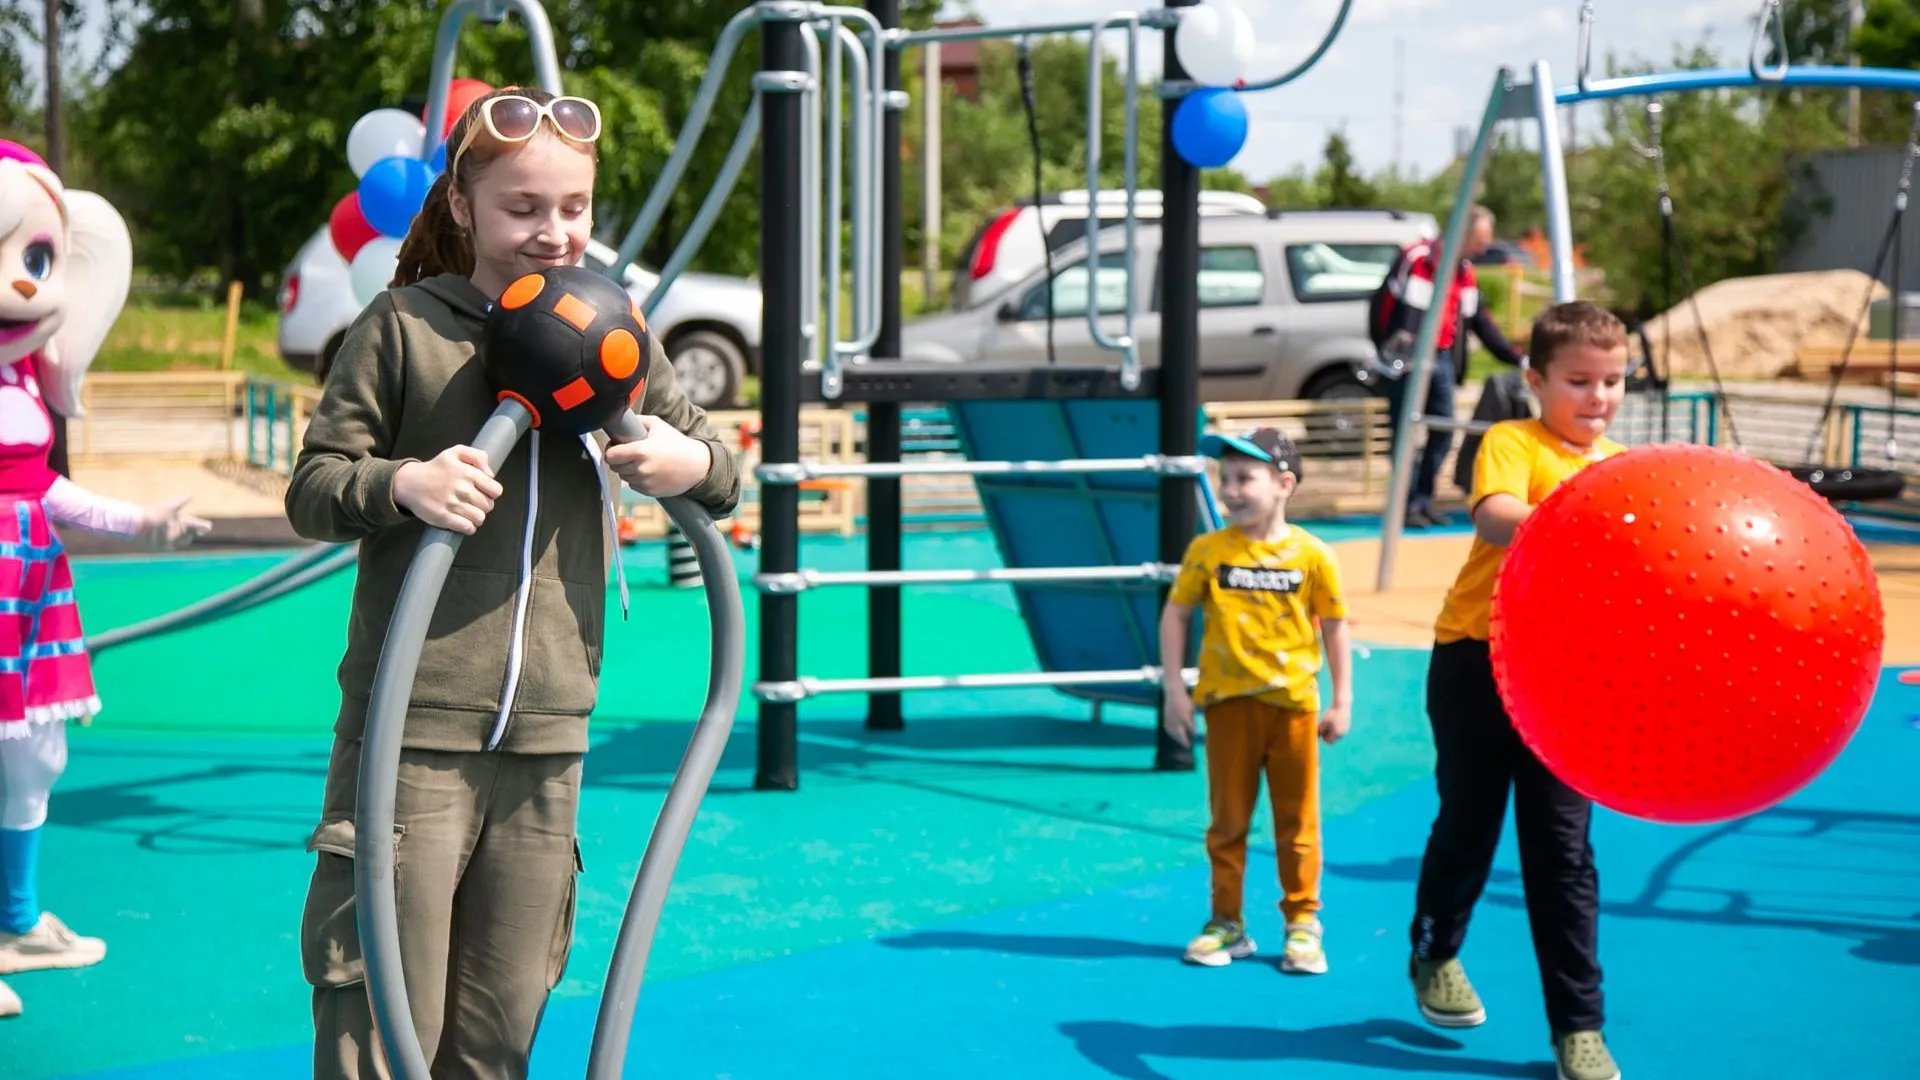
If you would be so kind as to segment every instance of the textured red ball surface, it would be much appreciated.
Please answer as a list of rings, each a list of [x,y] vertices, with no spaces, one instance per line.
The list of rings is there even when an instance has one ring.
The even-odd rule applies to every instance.
[[[1879,676],[1884,632],[1882,600],[1868,555],[1843,518],[1800,480],[1743,454],[1708,447],[1664,445],[1637,449],[1589,466],[1554,491],[1522,524],[1503,561],[1491,608],[1491,656],[1502,698],[1523,739],[1562,780],[1603,806],[1635,817],[1673,823],[1705,823],[1743,816],[1773,805],[1808,784],[1832,762],[1859,727]]]

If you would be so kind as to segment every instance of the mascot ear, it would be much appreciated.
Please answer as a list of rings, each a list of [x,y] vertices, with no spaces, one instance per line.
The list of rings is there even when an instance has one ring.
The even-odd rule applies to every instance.
[[[66,309],[64,321],[46,347],[41,392],[46,404],[57,413],[74,419],[82,415],[80,389],[88,369],[122,309],[131,286],[132,258],[130,235],[122,216],[103,198],[91,192],[69,190],[64,193],[69,235],[66,275]]]

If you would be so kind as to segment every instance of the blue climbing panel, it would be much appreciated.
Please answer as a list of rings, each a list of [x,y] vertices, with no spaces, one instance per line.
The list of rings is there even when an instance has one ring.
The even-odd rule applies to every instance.
[[[1135,473],[982,475],[974,478],[984,515],[1006,566],[1016,568],[1134,565],[1158,562],[1158,474],[1143,471]],[[1073,400],[958,401],[947,403],[963,453],[974,461],[1044,461],[1137,457],[1158,452],[1158,402],[1132,399],[1077,399]],[[1047,670],[1059,672],[1131,669],[1158,665],[1158,583],[1143,581],[1013,585],[1040,664]],[[1061,692],[1091,700],[1154,705],[1158,688],[1143,684],[1060,687]],[[1221,526],[1210,483],[1203,475],[1199,487],[1199,524],[1204,531]]]

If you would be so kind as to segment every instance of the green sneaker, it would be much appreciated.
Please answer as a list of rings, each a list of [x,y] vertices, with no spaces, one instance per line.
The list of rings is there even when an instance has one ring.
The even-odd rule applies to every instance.
[[[1458,958],[1436,962],[1413,959],[1409,963],[1409,973],[1412,980],[1419,1008],[1424,1018],[1434,1025],[1445,1028],[1457,1028],[1477,1026],[1485,1022],[1486,1013]]]
[[[1573,1031],[1555,1038],[1554,1047],[1559,1080],[1620,1080],[1621,1074],[1607,1047],[1601,1031]]]
[[[1281,970],[1288,973],[1323,974],[1327,972],[1328,966],[1323,947],[1323,927],[1317,919],[1288,924]]]
[[[1188,944],[1184,958],[1187,962],[1214,967],[1225,966],[1237,959],[1243,959],[1254,954],[1257,945],[1239,923],[1215,919],[1208,922],[1201,933]]]

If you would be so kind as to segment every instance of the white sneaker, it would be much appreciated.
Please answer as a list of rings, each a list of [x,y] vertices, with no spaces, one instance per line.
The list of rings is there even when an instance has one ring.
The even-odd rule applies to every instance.
[[[1286,928],[1287,933],[1281,966],[1282,972],[1308,974],[1323,974],[1327,972],[1328,966],[1323,946],[1323,927],[1317,918],[1308,921],[1289,923]]]
[[[0,982],[0,1020],[21,1015],[23,1010],[22,1001],[14,991],[3,982]]]
[[[47,969],[65,969],[85,967],[98,963],[104,958],[106,947],[102,939],[78,936],[51,912],[43,912],[36,926],[23,934],[0,932],[0,975]]]

